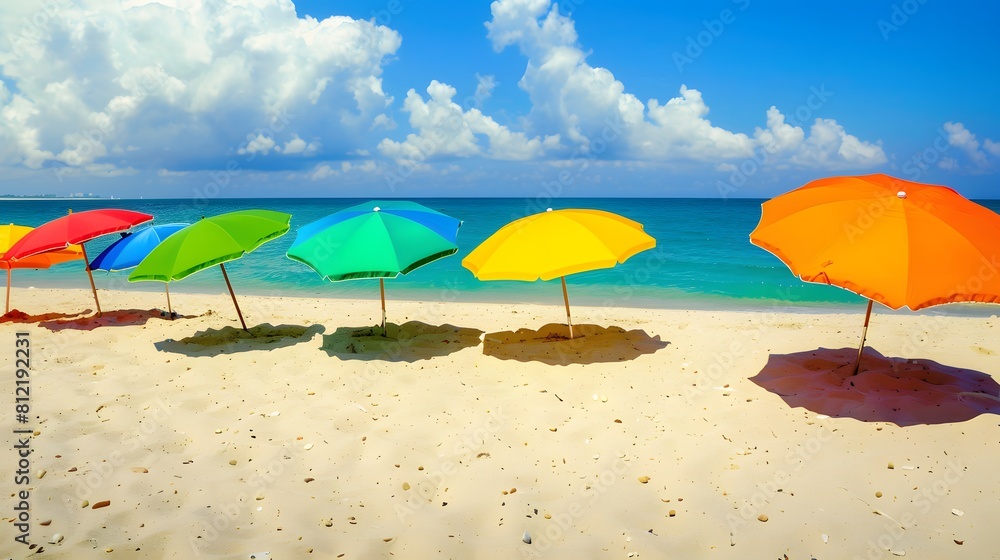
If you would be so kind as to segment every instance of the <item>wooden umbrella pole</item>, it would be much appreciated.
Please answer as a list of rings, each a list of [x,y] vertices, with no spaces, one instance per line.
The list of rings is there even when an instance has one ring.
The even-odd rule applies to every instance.
[[[569,331],[570,339],[574,339],[572,322],[571,320],[570,307],[565,277],[561,277],[562,291],[563,293]]]
[[[11,270],[8,265],[7,272],[7,280],[6,293],[5,312],[5,316],[9,311],[9,306],[11,283]]]
[[[100,305],[96,290],[96,286],[92,274],[84,243],[80,243],[84,262],[85,262],[85,269],[87,273],[95,300],[95,302],[97,309],[97,316],[99,317],[103,314]]]
[[[165,283],[166,295],[168,306],[168,314],[172,320],[172,315],[173,315],[170,301],[169,284],[170,283]]]
[[[238,303],[227,274],[223,263],[220,263],[220,267],[226,283],[232,298],[233,302],[238,314],[243,330],[249,332],[249,331],[246,325],[240,309]]]
[[[384,278],[379,278],[380,288],[381,303],[382,313],[382,321],[381,325],[383,333],[383,336],[386,336],[386,310],[385,301],[384,282]]]
[[[854,370],[852,375],[857,375],[859,372],[860,364],[863,351],[873,303],[873,300],[869,299],[862,333],[861,342]]]

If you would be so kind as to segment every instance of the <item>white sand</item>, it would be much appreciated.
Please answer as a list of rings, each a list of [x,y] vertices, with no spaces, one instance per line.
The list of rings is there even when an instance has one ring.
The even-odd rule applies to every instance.
[[[147,310],[165,304],[158,293],[102,292],[103,319],[43,319],[44,312],[77,312],[94,307],[86,291],[19,289],[11,297],[26,322],[0,322],[3,380],[13,398],[15,331],[30,331],[32,354],[32,460],[30,541],[44,546],[44,558],[242,558],[268,551],[271,558],[655,558],[894,558],[889,549],[912,558],[993,558],[1000,543],[994,516],[1000,490],[997,384],[976,374],[998,375],[997,319],[874,314],[869,335],[870,346],[885,356],[930,360],[948,368],[869,357],[856,389],[839,366],[858,342],[862,314],[809,314],[573,308],[576,321],[610,328],[572,342],[558,339],[561,306],[388,302],[391,339],[350,335],[379,319],[378,302],[240,297],[255,338],[242,338],[229,295],[174,294],[173,306],[187,316],[170,322]],[[815,409],[794,408],[757,382],[776,373],[805,377],[781,389]],[[7,441],[0,463],[14,470],[13,404],[0,410]],[[17,487],[9,471],[2,479],[4,520],[11,521]],[[7,530],[0,551],[17,559],[28,554]],[[864,401],[867,421],[858,420],[851,400]],[[541,328],[544,341],[512,331]],[[824,348],[817,357],[785,356]],[[65,536],[60,544],[47,543],[54,532]],[[755,383],[771,354],[779,355]]]

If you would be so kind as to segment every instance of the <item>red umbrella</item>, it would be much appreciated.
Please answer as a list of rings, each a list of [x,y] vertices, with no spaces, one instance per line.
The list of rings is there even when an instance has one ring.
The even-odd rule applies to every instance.
[[[84,243],[100,236],[127,230],[134,226],[152,220],[153,216],[145,213],[119,209],[98,209],[69,214],[46,223],[36,228],[25,235],[7,251],[4,257],[15,263],[19,260],[41,253],[57,249],[64,249],[72,245],[79,244],[83,251],[83,258],[94,296],[98,314],[102,314]]]

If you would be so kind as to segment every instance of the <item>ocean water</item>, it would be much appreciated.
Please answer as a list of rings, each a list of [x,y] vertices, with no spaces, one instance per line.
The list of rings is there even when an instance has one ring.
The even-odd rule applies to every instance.
[[[545,204],[557,208],[594,208],[614,212],[640,222],[657,241],[657,248],[638,254],[614,268],[571,275],[567,279],[571,304],[631,307],[706,309],[863,310],[864,299],[841,288],[800,282],[775,256],[749,243],[749,234],[759,221],[761,199],[647,199],[559,198]],[[0,199],[0,222],[35,226],[73,211],[112,207],[143,211],[153,215],[155,224],[195,221],[201,217],[248,208],[279,210],[293,215],[289,233],[226,265],[236,294],[277,295],[332,298],[378,298],[378,282],[374,279],[328,282],[306,266],[284,257],[298,227],[366,199],[266,199],[22,200]],[[470,301],[562,304],[559,280],[546,282],[480,281],[461,265],[461,260],[484,239],[511,220],[546,209],[534,200],[521,198],[430,198],[413,200],[462,220],[457,254],[439,260],[398,278],[386,280],[386,298],[428,301]],[[13,286],[90,288],[80,262],[60,264],[48,270],[14,270]],[[217,266],[171,284],[171,292],[225,293],[226,287]],[[127,272],[109,273],[94,272],[98,289],[163,290],[162,284],[155,282],[127,283]],[[931,313],[966,314],[997,314],[1000,306],[963,304],[933,307]],[[91,259],[119,236],[110,234],[87,243],[88,254]],[[978,201],[999,213],[1000,201]],[[150,306],[162,306],[157,299]]]

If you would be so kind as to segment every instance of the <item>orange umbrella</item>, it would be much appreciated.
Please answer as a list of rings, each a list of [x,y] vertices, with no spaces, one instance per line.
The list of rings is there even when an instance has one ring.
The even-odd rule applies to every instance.
[[[0,269],[7,271],[7,284],[5,304],[5,314],[9,312],[9,306],[12,269],[25,268],[43,269],[59,263],[83,258],[82,248],[78,245],[72,245],[63,249],[36,254],[13,262],[5,257],[7,250],[34,228],[25,226],[10,224],[5,226],[0,226]]]
[[[817,180],[763,203],[761,221],[750,236],[750,242],[778,256],[801,280],[839,286],[869,299],[855,373],[859,366],[873,301],[877,301],[893,309],[905,306],[913,310],[946,303],[971,302],[1000,302],[1000,215],[966,199],[950,188],[907,181],[880,174],[854,177],[834,177]]]

